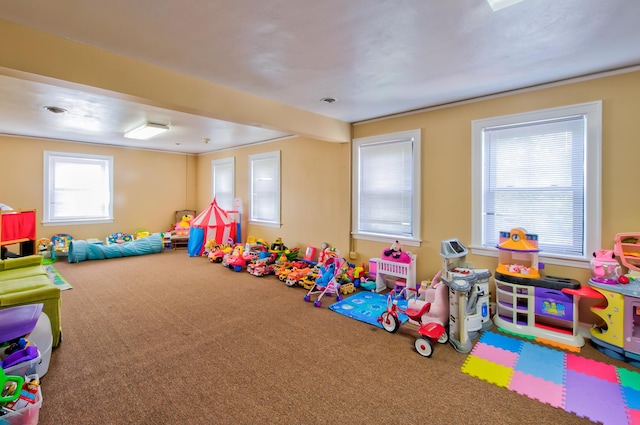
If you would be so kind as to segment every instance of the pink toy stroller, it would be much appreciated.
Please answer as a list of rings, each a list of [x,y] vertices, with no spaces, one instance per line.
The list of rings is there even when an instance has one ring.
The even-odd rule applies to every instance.
[[[406,311],[398,307],[398,299],[406,294],[407,288],[402,289],[401,293],[390,292],[387,299],[388,303],[386,311],[379,316],[378,321],[387,332],[394,333],[400,328],[399,312],[406,314],[410,323],[417,325],[419,335],[416,339],[414,345],[417,352],[424,357],[431,357],[433,350],[433,341],[443,344],[449,341],[446,325],[449,317],[449,301],[448,297],[449,289],[440,279],[441,271],[439,271],[423,294],[415,295],[408,299],[408,305]]]
[[[340,285],[337,281],[337,277],[339,276],[343,264],[338,264],[337,258],[332,257],[327,260],[321,268],[321,273],[315,281],[313,285],[303,299],[307,302],[311,302],[311,296],[318,294],[317,298],[314,302],[314,307],[321,307],[321,300],[324,295],[330,295],[335,293],[337,296],[337,301],[341,301],[343,297],[339,293]]]

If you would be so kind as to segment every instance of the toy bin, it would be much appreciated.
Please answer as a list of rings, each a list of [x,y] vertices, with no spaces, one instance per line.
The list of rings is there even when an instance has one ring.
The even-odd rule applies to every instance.
[[[0,424],[5,425],[37,425],[39,418],[39,413],[42,403],[42,395],[40,386],[39,385],[36,392],[34,395],[33,401],[25,404],[20,403],[19,408],[13,411],[10,411],[3,416],[0,416]],[[27,375],[24,381],[30,381],[35,379],[39,379],[37,375]]]
[[[535,314],[557,319],[566,320],[573,320],[573,296],[558,290],[536,287],[535,290]]]
[[[24,361],[13,366],[3,369],[6,376],[18,376],[33,375],[37,373],[37,367],[41,364],[42,358],[40,351],[38,350],[38,356],[28,361]],[[0,425],[2,424],[1,417],[0,418]]]
[[[41,356],[41,361],[37,364],[35,372],[29,372],[37,374],[41,378],[47,373],[50,361],[53,339],[51,329],[50,319],[45,313],[41,313],[35,327],[27,336],[28,340],[38,347],[39,352]]]

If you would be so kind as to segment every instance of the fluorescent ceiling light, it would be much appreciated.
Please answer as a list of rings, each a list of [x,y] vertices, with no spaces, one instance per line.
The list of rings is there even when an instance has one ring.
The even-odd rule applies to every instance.
[[[487,0],[491,8],[494,12],[499,10],[513,5],[522,1],[523,0]]]
[[[154,123],[146,123],[125,133],[123,137],[134,139],[145,140],[153,137],[170,129],[170,127],[166,125]]]

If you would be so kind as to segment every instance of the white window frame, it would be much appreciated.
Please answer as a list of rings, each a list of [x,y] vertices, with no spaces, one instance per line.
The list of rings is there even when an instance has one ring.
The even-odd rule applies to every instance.
[[[496,247],[484,246],[482,238],[483,212],[483,129],[491,127],[541,121],[579,115],[584,115],[586,120],[584,153],[585,157],[584,164],[585,175],[584,190],[584,214],[583,255],[576,255],[546,254],[542,250],[539,255],[540,261],[544,263],[581,268],[588,268],[592,252],[601,248],[601,153],[602,123],[602,101],[596,101],[587,103],[472,121],[472,240],[470,246],[473,254],[492,256],[499,256]],[[501,229],[507,231],[512,229]]]
[[[44,186],[43,195],[43,225],[60,225],[111,223],[113,222],[113,156],[107,156],[60,152],[45,151],[43,165]],[[95,164],[107,169],[105,174],[107,175],[103,184],[107,186],[102,188],[104,197],[102,201],[104,202],[105,206],[103,214],[90,216],[85,215],[58,217],[55,216],[55,211],[52,207],[55,203],[56,189],[55,172],[56,164],[68,162]],[[78,180],[83,180],[83,176],[73,175]]]
[[[250,155],[248,158],[249,162],[249,213],[248,222],[270,227],[281,227],[280,209],[281,189],[280,181],[281,179],[281,157],[280,150],[266,153]],[[261,193],[260,185],[256,184],[260,177],[256,175],[256,166],[259,162],[271,166],[271,175],[273,180],[272,191],[265,193]],[[256,217],[257,209],[254,204],[257,197],[267,194],[271,196],[272,215],[269,217]]]
[[[404,245],[413,246],[419,246],[421,242],[421,129],[405,131],[354,139],[352,143],[352,238],[357,239],[389,243],[398,240]],[[411,234],[401,234],[375,233],[362,229],[360,224],[361,210],[360,190],[362,177],[361,162],[361,151],[363,147],[372,146],[378,144],[405,143],[412,140],[412,161],[413,165],[412,186],[412,213]],[[380,169],[379,173],[385,173],[385,169]]]
[[[235,184],[235,157],[229,157],[211,161],[211,199],[216,198],[218,205],[225,210],[234,210]],[[228,205],[225,201],[225,195],[223,194],[222,202],[216,192],[217,182],[221,180],[227,180],[231,182],[231,186],[228,191],[224,191],[230,194]],[[227,173],[230,175],[225,175],[222,173]]]

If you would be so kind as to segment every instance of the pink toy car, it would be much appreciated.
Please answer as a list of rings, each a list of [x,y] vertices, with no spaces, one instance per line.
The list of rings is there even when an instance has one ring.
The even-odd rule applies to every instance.
[[[449,318],[448,288],[443,282],[439,281],[441,272],[437,273],[432,283],[426,291],[424,299],[413,297],[408,300],[408,307],[404,310],[398,307],[398,298],[408,289],[404,288],[399,295],[392,291],[389,293],[387,310],[379,316],[378,321],[384,329],[391,333],[395,333],[400,328],[399,312],[406,314],[410,322],[417,325],[419,335],[416,339],[414,345],[417,352],[424,357],[431,357],[433,350],[433,342],[446,343],[449,339],[445,325]]]

